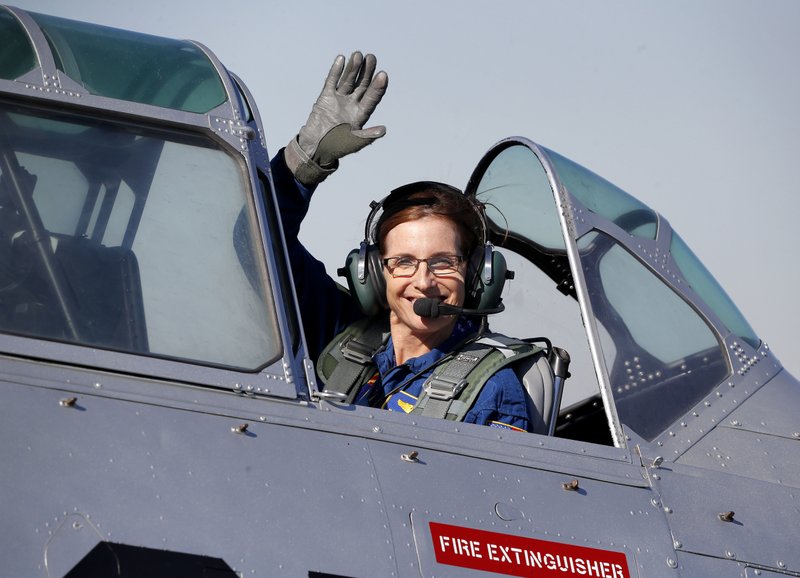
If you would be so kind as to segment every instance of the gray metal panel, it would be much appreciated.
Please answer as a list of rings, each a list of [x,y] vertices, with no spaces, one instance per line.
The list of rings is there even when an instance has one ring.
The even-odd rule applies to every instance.
[[[800,413],[800,399],[797,395],[799,384],[785,369],[740,403],[734,402],[736,409],[675,461],[681,463],[708,468],[793,487],[800,487],[800,428],[797,417]],[[735,400],[737,390],[730,390],[729,397]],[[739,393],[746,396],[746,391],[739,387]]]
[[[750,566],[734,560],[723,560],[679,551],[677,558],[680,575],[689,578],[784,578],[789,575],[796,576],[796,574],[792,574]]]
[[[0,381],[62,391],[67,396],[99,396],[208,413],[237,416],[250,421],[265,421],[309,428],[403,444],[410,443],[421,447],[489,460],[506,462],[598,479],[633,487],[646,487],[647,483],[638,468],[631,468],[631,457],[626,450],[600,445],[502,430],[432,418],[409,419],[408,415],[369,408],[322,402],[320,407],[301,400],[282,400],[249,394],[242,390],[222,390],[51,364],[0,357]],[[297,406],[306,410],[298,413]]]
[[[731,560],[721,560],[704,556],[683,552],[679,552],[677,557],[681,576],[703,578],[753,578],[752,569],[750,567],[750,574],[747,573],[747,568],[744,564]],[[769,578],[769,574],[761,574],[765,578]]]
[[[303,383],[303,375],[299,376],[299,385],[295,380],[290,366],[279,360],[257,373],[247,373],[188,363],[98,349],[85,346],[0,334],[0,351],[11,354],[2,358],[3,366],[0,373],[12,371],[16,374],[92,387],[99,381],[109,383],[126,382],[125,378],[100,370],[87,371],[81,366],[92,366],[100,368],[112,368],[116,372],[123,372],[133,375],[150,375],[157,377],[149,383],[158,383],[157,378],[179,382],[202,384],[245,393],[271,395],[295,398]],[[55,372],[49,360],[66,361],[69,365],[60,365]],[[30,358],[48,361],[31,362]],[[10,355],[21,356],[17,361]]]
[[[372,465],[373,447],[396,461],[412,442],[438,458],[428,474],[434,481],[462,470],[452,463],[480,464],[488,479],[500,471],[530,473],[550,469],[550,480],[605,479],[620,491],[647,492],[645,481],[625,450],[432,419],[410,420],[408,416],[372,409],[323,403],[322,410],[299,401],[277,401],[206,388],[7,359],[2,362],[0,388],[4,400],[0,430],[0,452],[13,466],[0,473],[0,491],[9,505],[0,532],[13,537],[0,555],[5,560],[15,551],[13,572],[25,576],[44,564],[45,547],[51,568],[70,567],[100,539],[222,558],[238,571],[306,576],[309,569],[344,575],[388,575],[405,548],[397,545],[397,531],[390,527],[383,484]],[[368,560],[340,547],[343,539],[371,552]],[[230,431],[242,423],[252,424],[243,435]],[[416,501],[419,492],[410,489],[403,499]],[[63,407],[60,402],[77,396],[73,407]]]
[[[772,570],[765,570],[761,568],[751,567],[745,567],[745,578],[784,578],[787,576],[797,576],[794,573],[790,574],[786,572],[780,572]]]
[[[748,431],[731,426],[720,426],[711,432],[679,459],[680,463],[717,470],[754,479],[796,488],[800,488],[800,442],[784,437]]]
[[[626,449],[505,430],[426,417],[413,417],[397,412],[350,406],[323,402],[322,409],[335,414],[330,417],[345,432],[357,435],[365,435],[379,440],[401,444],[403,454],[408,447],[421,451],[426,449],[499,463],[512,464],[570,475],[578,476],[641,488],[648,486],[639,468],[631,467],[632,458]]]
[[[735,427],[759,433],[775,435],[794,440],[800,441],[800,382],[785,370],[782,370],[766,385],[759,390],[746,402],[730,415],[729,423]]]
[[[472,575],[470,570],[435,563],[428,523],[435,522],[471,529],[483,530],[588,548],[625,553],[631,573],[656,576],[678,576],[665,562],[675,555],[664,515],[649,488],[632,487],[580,477],[577,491],[566,491],[563,485],[575,479],[574,475],[486,460],[466,458],[462,455],[374,442],[370,445],[392,530],[400,571],[420,566],[422,576],[453,576]],[[610,464],[595,459],[598,470],[615,469],[620,474],[629,470],[640,475],[638,466],[620,463]],[[409,452],[419,449],[415,461],[408,461]]]
[[[0,469],[2,508],[0,557],[4,576],[45,576],[45,552],[51,576],[61,576],[100,540],[219,557],[243,575],[308,576],[309,569],[341,575],[391,575],[395,570],[391,538],[366,443],[357,439],[306,429],[255,422],[242,434],[231,430],[243,422],[240,417],[215,415],[93,396],[83,396],[71,407],[60,404],[69,393],[0,382],[3,404],[0,432],[0,452],[12,466]],[[297,421],[313,409],[294,407]],[[358,536],[358,543],[342,544],[341,536]]]
[[[721,472],[677,464],[664,464],[655,472],[654,487],[659,492],[678,550],[754,564],[769,568],[786,568],[796,572],[800,571],[800,551],[797,547],[797,537],[800,533],[800,502],[797,498],[798,490],[783,485],[766,483]],[[723,522],[719,514],[734,512],[732,520]]]

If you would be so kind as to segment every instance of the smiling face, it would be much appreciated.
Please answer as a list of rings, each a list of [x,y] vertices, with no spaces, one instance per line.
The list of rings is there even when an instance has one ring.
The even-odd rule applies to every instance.
[[[431,349],[449,337],[456,322],[457,316],[443,316],[435,318],[422,318],[413,312],[413,302],[421,297],[434,298],[451,305],[462,306],[465,298],[465,280],[466,264],[462,262],[457,273],[439,278],[429,271],[426,263],[421,262],[414,276],[403,278],[394,278],[384,266],[383,271],[386,284],[393,340],[397,346],[399,340],[413,338]],[[462,254],[461,241],[457,228],[450,220],[436,216],[427,216],[404,222],[393,227],[385,236],[383,258],[403,256],[424,259],[436,256]]]

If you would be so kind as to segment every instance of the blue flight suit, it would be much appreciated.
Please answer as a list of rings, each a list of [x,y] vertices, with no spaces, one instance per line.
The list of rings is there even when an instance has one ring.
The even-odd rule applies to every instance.
[[[327,275],[324,264],[314,258],[300,242],[298,236],[301,224],[307,213],[314,188],[309,188],[298,182],[287,167],[281,150],[272,160],[271,169],[304,327],[310,358],[315,361],[327,344],[350,324],[364,317],[356,301],[346,290]],[[431,365],[478,328],[469,318],[461,317],[457,323],[453,333],[447,340],[428,353],[397,366],[391,340],[373,356],[377,374],[359,389],[355,404],[375,406],[395,411],[409,411],[421,393],[423,384],[433,371]],[[516,430],[528,431],[530,427],[526,394],[516,374],[508,367],[497,372],[486,382],[474,404],[464,418],[464,422]]]

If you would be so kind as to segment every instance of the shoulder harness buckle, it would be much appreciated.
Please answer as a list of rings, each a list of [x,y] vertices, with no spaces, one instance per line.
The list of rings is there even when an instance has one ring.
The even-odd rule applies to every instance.
[[[424,391],[430,398],[443,401],[448,401],[457,398],[464,389],[468,383],[466,379],[453,379],[442,375],[429,378]]]
[[[340,350],[344,358],[350,361],[363,365],[370,363],[375,352],[375,346],[358,341],[354,336],[348,336],[340,345]]]

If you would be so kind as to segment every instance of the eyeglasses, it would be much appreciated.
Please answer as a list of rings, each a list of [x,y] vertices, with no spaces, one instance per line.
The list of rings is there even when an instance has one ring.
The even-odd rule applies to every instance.
[[[429,271],[436,276],[446,276],[457,272],[460,264],[464,259],[461,255],[441,255],[423,259],[419,259],[412,257],[392,257],[383,259],[382,262],[393,277],[398,278],[410,277],[415,274],[421,262],[425,262]]]

